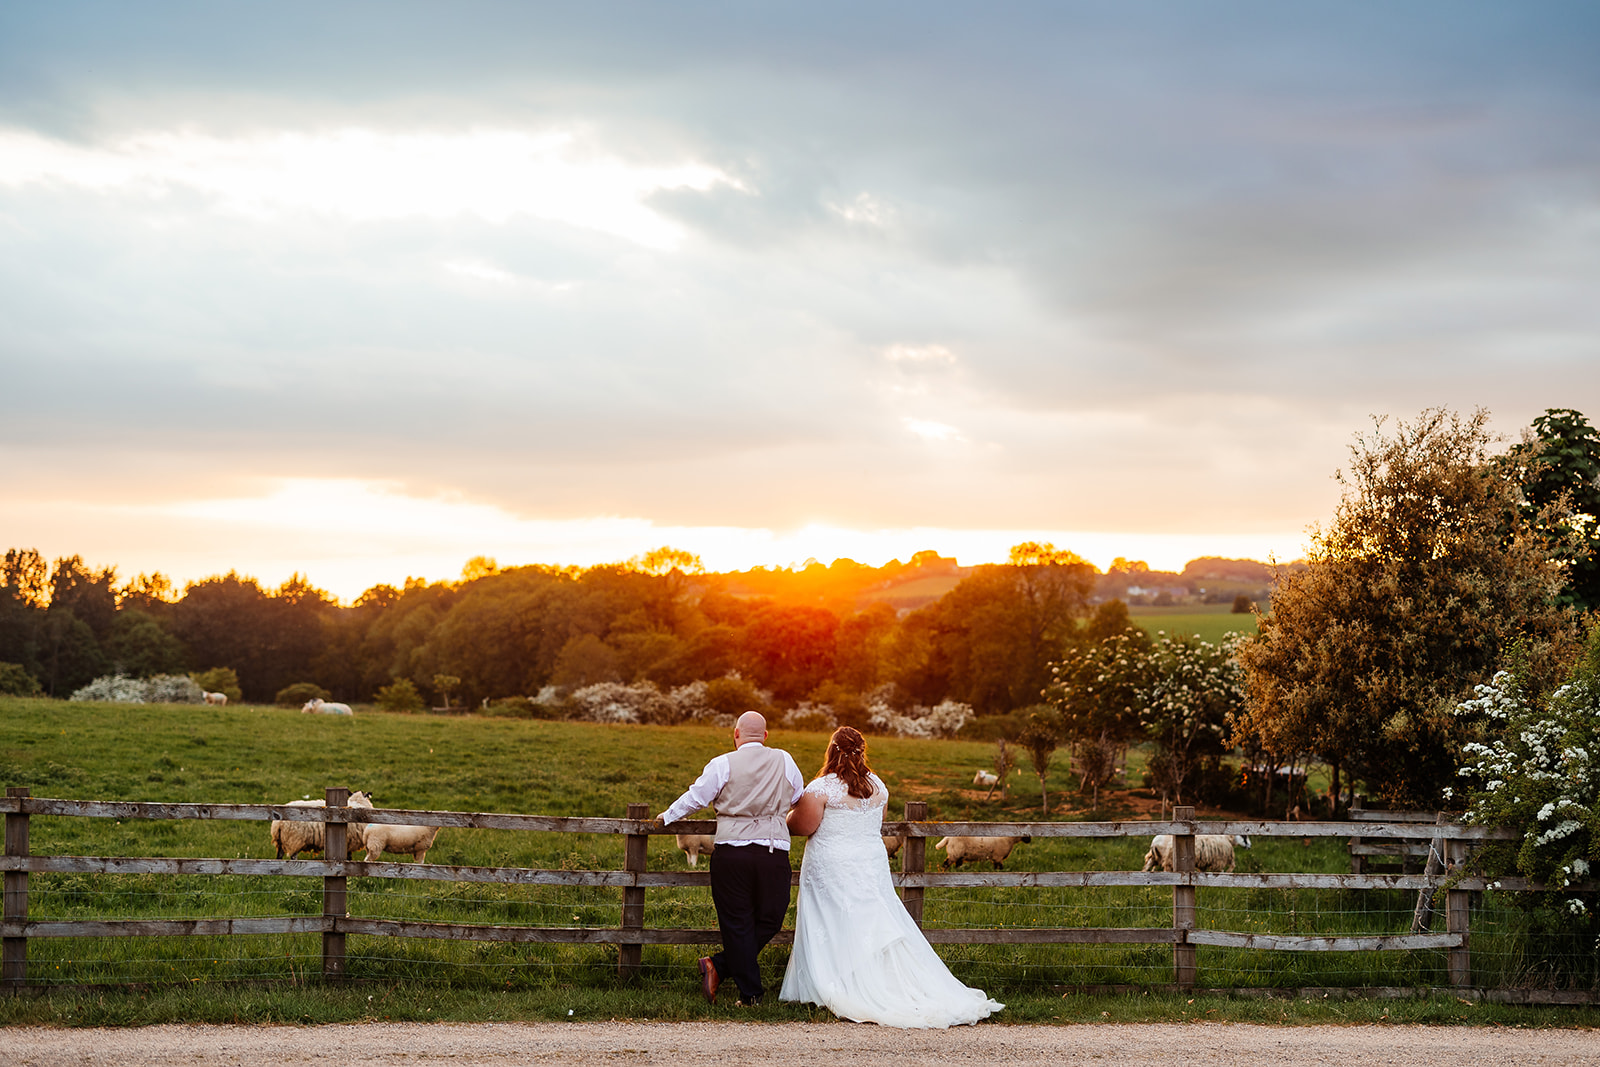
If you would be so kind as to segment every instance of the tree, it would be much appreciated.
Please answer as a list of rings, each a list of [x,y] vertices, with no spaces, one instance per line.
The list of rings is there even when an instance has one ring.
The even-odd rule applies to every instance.
[[[1151,682],[1150,639],[1142,629],[1131,627],[1077,647],[1052,668],[1053,683],[1043,691],[1047,702],[1058,709],[1060,734],[1070,747],[1082,788],[1092,793],[1092,806],[1097,809],[1099,789],[1114,776],[1118,756],[1140,727],[1140,709]]]
[[[1149,655],[1150,684],[1140,695],[1143,728],[1156,747],[1148,765],[1159,789],[1181,805],[1185,789],[1200,766],[1217,761],[1228,749],[1229,725],[1242,707],[1245,686],[1234,650],[1240,635],[1228,634],[1218,646],[1192,635],[1159,637]]]
[[[1313,754],[1330,763],[1336,794],[1342,769],[1364,780],[1371,791],[1397,804],[1435,806],[1453,777],[1460,734],[1448,709],[1455,697],[1487,678],[1501,653],[1519,633],[1537,646],[1571,629],[1571,619],[1552,603],[1561,571],[1518,508],[1516,488],[1492,459],[1485,412],[1465,419],[1442,410],[1429,410],[1388,434],[1381,418],[1370,436],[1357,436],[1349,472],[1339,476],[1345,492],[1329,527],[1313,530],[1307,568],[1279,572],[1268,614],[1238,650],[1247,685],[1247,705],[1236,721],[1240,741],[1272,759]]]
[[[1018,742],[1027,752],[1041,788],[1041,809],[1044,816],[1049,815],[1046,781],[1053,755],[1061,740],[1060,724],[1049,707],[1040,705],[1030,712],[1027,725],[1019,735]]]
[[[1581,413],[1572,409],[1547,409],[1507,456],[1513,476],[1520,482],[1526,501],[1523,514],[1568,568],[1558,602],[1584,611],[1600,607],[1600,436]]]

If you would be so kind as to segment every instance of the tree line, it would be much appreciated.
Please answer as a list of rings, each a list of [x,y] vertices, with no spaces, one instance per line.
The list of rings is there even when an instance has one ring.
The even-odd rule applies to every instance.
[[[1439,804],[1472,731],[1452,709],[1514,656],[1527,678],[1556,679],[1571,667],[1600,596],[1600,438],[1579,411],[1552,408],[1501,452],[1484,415],[1426,411],[1413,422],[1379,423],[1352,446],[1343,500],[1303,564],[1278,568],[1258,634],[1222,647],[1180,636],[1149,637],[1109,593],[1159,589],[1206,575],[1252,580],[1260,563],[1196,560],[1183,575],[1159,575],[1121,559],[1105,575],[1071,552],[1036,542],[1014,546],[1006,563],[963,569],[949,591],[912,611],[862,592],[922,575],[958,573],[933,551],[878,569],[843,560],[791,570],[708,575],[689,552],[665,548],[625,563],[583,569],[470,562],[459,581],[378,585],[344,607],[299,575],[272,591],[235,572],[191,583],[180,593],[158,574],[118,584],[114,567],[90,568],[76,555],[47,564],[35,550],[8,550],[0,578],[0,688],[34,685],[58,697],[111,670],[138,676],[231,667],[245,699],[265,703],[299,683],[357,702],[403,680],[435,698],[471,703],[607,682],[652,683],[663,689],[738,675],[782,709],[808,702],[846,723],[861,719],[868,701],[906,706],[964,702],[1003,735],[1048,753],[1063,745],[1086,791],[1110,781],[1131,742],[1153,741],[1152,782],[1174,797],[1199,789],[1227,753],[1242,748],[1269,810],[1278,767],[1319,763],[1331,769],[1335,807],[1361,784],[1398,803]]]

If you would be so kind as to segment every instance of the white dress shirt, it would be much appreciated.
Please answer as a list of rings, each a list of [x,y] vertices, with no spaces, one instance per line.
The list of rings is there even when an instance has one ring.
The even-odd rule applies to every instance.
[[[728,783],[730,776],[730,767],[727,753],[713,758],[705,767],[702,776],[660,816],[664,823],[671,824],[702,808],[710,806]],[[778,750],[783,757],[786,778],[792,786],[791,807],[799,800],[805,789],[805,781],[792,757],[785,750]],[[790,850],[790,839],[785,837],[778,840],[761,839],[728,841],[722,843],[734,846],[756,844],[786,850]],[[760,741],[752,741],[740,746],[754,745],[765,748]]]

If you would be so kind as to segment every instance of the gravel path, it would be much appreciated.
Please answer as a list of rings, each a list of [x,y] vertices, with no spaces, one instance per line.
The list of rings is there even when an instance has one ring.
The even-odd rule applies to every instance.
[[[1525,1030],[1500,1028],[1207,1024],[1014,1026],[988,1025],[932,1032],[892,1030],[853,1024],[627,1023],[541,1024],[435,1024],[394,1023],[311,1027],[172,1025],[122,1029],[62,1029],[23,1027],[0,1029],[0,1062],[10,1067],[79,1067],[201,1064],[344,1067],[447,1063],[455,1067],[520,1064],[794,1065],[798,1067],[881,1065],[900,1059],[905,1067],[1091,1064],[1095,1067],[1266,1064],[1272,1067],[1465,1064],[1488,1067],[1600,1063],[1600,1035],[1588,1030]]]

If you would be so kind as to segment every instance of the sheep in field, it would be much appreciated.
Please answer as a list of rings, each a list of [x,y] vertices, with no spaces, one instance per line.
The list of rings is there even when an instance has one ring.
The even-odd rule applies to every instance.
[[[905,841],[905,836],[884,836],[882,839],[886,850],[887,856],[893,858],[903,846]]]
[[[311,713],[341,715],[349,716],[353,714],[353,710],[348,704],[324,701],[320,698],[313,698],[302,707],[302,713]]]
[[[999,870],[1017,843],[1031,843],[1031,835],[1002,837],[964,837],[954,836],[942,838],[933,846],[937,849],[944,849],[946,857],[942,865],[946,867],[954,866],[958,868],[966,861],[989,860]]]
[[[1251,839],[1246,835],[1195,835],[1195,867],[1196,871],[1229,872],[1235,868],[1235,848],[1251,848]],[[1174,836],[1164,834],[1153,837],[1151,847],[1145,857],[1143,871],[1162,870],[1168,872],[1176,871]]]
[[[433,844],[441,827],[400,824],[373,823],[366,826],[364,833],[364,842],[367,850],[364,860],[368,862],[380,859],[385,852],[392,854],[411,854],[418,863],[424,862],[426,854]]]
[[[203,691],[203,697],[204,703],[208,705],[223,706],[227,704],[227,698],[226,694],[219,692],[215,692]]]
[[[974,786],[979,787],[992,788],[999,782],[999,778],[995,773],[979,769],[975,774],[973,781]]]
[[[295,858],[300,851],[325,852],[325,822],[274,820],[270,825],[270,836],[278,858]],[[364,831],[366,824],[350,823],[347,827],[347,859],[364,846]],[[370,796],[366,792],[358,791],[349,796],[348,807],[373,808]],[[308,807],[326,807],[325,799],[291,801],[285,806]]]
[[[679,834],[674,837],[678,848],[684,851],[690,868],[697,866],[698,858],[702,855],[710,856],[715,844],[715,838],[711,835]]]

